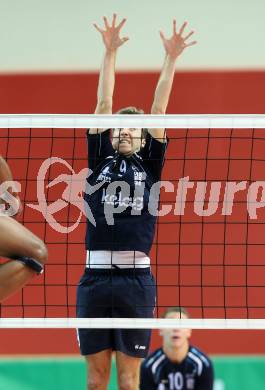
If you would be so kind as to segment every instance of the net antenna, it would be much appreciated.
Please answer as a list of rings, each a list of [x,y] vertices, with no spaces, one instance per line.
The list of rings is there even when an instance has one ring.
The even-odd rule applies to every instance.
[[[11,165],[16,180],[22,182],[23,192],[21,197],[24,204],[23,223],[42,237],[48,246],[50,257],[44,275],[28,284],[24,289],[1,305],[0,328],[152,328],[247,329],[265,329],[265,237],[264,233],[265,213],[265,115],[49,115],[2,115],[0,117],[0,140],[1,152]],[[172,205],[170,213],[159,218],[154,246],[151,255],[152,270],[156,278],[158,295],[155,319],[131,318],[75,319],[75,298],[76,286],[85,266],[84,243],[84,217],[77,230],[59,235],[54,228],[58,224],[65,228],[74,224],[79,214],[78,203],[68,205],[65,197],[65,209],[59,210],[60,216],[51,213],[45,217],[39,210],[36,187],[38,183],[37,175],[44,161],[51,161],[46,171],[44,190],[47,210],[65,189],[56,189],[60,172],[52,163],[61,165],[61,173],[68,184],[80,180],[78,173],[87,166],[85,128],[121,128],[125,127],[140,128],[166,128],[170,140],[162,180],[173,184],[174,190],[161,192],[160,206]],[[190,319],[165,319],[159,318],[165,309],[171,306],[183,306],[192,314]],[[182,207],[176,207],[179,201]],[[186,192],[185,200],[183,188]]]

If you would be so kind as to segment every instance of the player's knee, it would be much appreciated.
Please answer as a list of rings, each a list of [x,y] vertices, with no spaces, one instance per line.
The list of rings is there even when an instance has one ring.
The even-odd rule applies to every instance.
[[[104,384],[106,385],[106,389],[109,378],[109,370],[105,369],[103,368],[105,367],[99,367],[101,368],[90,370],[89,369],[88,376],[88,390],[94,390],[101,389]]]
[[[102,387],[104,384],[105,382],[107,388],[108,379],[100,376],[98,375],[89,375],[87,385],[87,389],[90,390],[95,390],[102,389]]]
[[[90,390],[96,390],[100,389],[100,388],[102,385],[101,381],[94,379],[94,381],[91,377],[88,381],[88,384],[87,389]]]
[[[138,375],[137,373],[127,372],[123,372],[119,374],[119,390],[132,390],[136,389],[139,381],[138,379]]]

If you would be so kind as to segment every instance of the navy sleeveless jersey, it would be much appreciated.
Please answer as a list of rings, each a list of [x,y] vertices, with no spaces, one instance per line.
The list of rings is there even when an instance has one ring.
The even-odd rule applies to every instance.
[[[151,186],[159,181],[164,160],[166,143],[162,143],[153,138],[148,133],[145,146],[138,152],[129,157],[124,156],[113,149],[110,139],[110,129],[98,134],[87,134],[88,142],[88,166],[94,172],[87,177],[87,185],[91,189],[85,193],[85,201],[91,216],[87,215],[86,250],[136,251],[140,251],[148,254],[152,245],[155,230],[156,216],[149,212],[148,204]],[[115,183],[114,193],[109,188]],[[111,209],[112,223],[108,217],[109,213]],[[122,191],[124,184],[127,192]],[[119,207],[121,212],[114,212]],[[96,191],[95,186],[99,187]]]
[[[198,349],[190,345],[186,358],[180,363],[171,362],[167,357],[161,348],[153,352],[141,365],[140,384],[140,390],[213,390],[213,378],[214,376],[212,363],[206,355]]]

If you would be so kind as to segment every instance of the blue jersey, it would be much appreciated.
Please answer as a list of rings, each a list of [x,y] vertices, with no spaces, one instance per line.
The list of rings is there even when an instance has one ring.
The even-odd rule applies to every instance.
[[[140,384],[140,390],[213,390],[213,370],[212,363],[206,355],[196,348],[190,345],[186,358],[180,363],[171,362],[167,357],[161,348],[152,353],[141,365]]]
[[[97,185],[101,188],[90,194],[85,193],[85,200],[93,215],[95,224],[87,217],[86,250],[134,251],[139,251],[148,254],[151,248],[154,236],[156,217],[149,207],[150,191],[153,184],[159,181],[164,160],[166,144],[158,141],[148,134],[145,145],[139,152],[127,157],[114,150],[110,140],[110,129],[98,134],[88,134],[88,164],[93,173],[86,179],[91,189]],[[114,223],[110,223],[106,216],[108,204],[112,208],[123,206],[122,212],[113,214]],[[125,183],[129,192],[124,195],[117,183]],[[114,194],[109,189],[113,182],[116,186]],[[153,199],[155,204],[158,199]]]

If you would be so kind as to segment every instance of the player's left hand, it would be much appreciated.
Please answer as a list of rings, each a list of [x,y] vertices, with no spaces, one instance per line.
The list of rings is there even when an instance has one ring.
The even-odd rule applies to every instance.
[[[188,39],[193,35],[194,31],[189,32],[188,34],[184,36],[184,31],[187,25],[187,22],[184,22],[179,31],[180,32],[177,32],[176,27],[176,21],[174,18],[173,23],[173,33],[171,37],[172,38],[166,39],[164,35],[164,34],[161,30],[160,32],[160,36],[162,40],[166,53],[170,58],[175,59],[182,53],[185,48],[195,45],[198,41],[187,42]]]

